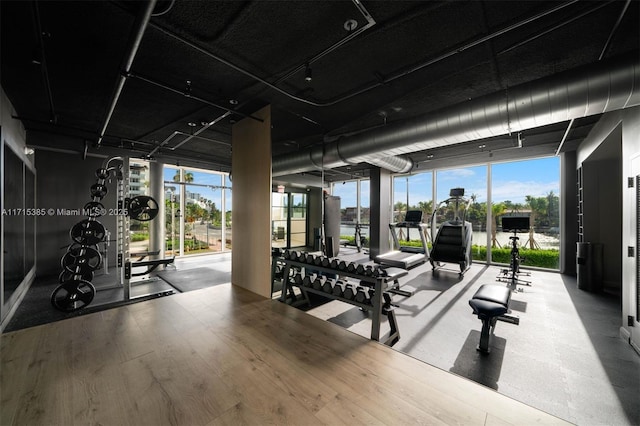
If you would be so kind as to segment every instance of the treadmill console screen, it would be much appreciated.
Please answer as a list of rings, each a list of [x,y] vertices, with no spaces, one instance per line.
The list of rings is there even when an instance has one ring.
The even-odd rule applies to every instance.
[[[420,210],[410,210],[412,211],[407,211],[405,219],[405,222],[414,223],[418,223],[422,221],[422,211]]]
[[[502,227],[503,231],[528,231],[530,226],[530,217],[510,217],[502,216]]]
[[[452,197],[460,197],[464,196],[464,188],[451,188],[449,196]]]

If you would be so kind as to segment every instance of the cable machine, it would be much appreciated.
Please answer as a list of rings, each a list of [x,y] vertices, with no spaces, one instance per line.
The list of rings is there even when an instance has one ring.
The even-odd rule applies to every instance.
[[[113,286],[99,289],[122,288],[125,303],[131,300],[131,277],[147,274],[161,265],[172,263],[174,259],[164,259],[148,261],[132,261],[129,244],[130,240],[129,230],[130,220],[149,221],[154,219],[160,210],[157,202],[151,197],[143,195],[129,198],[129,159],[125,157],[114,157],[105,161],[102,167],[95,171],[96,183],[90,187],[91,200],[81,210],[86,217],[71,228],[70,235],[73,242],[61,260],[62,271],[59,277],[60,284],[53,292],[50,299],[53,306],[60,311],[71,312],[84,308],[92,302],[97,291],[92,282],[95,272],[104,262],[106,271],[107,251],[110,234],[100,222],[98,218],[108,213],[116,216],[116,282]],[[113,173],[116,179],[116,206],[107,210],[101,202],[108,192],[107,183]],[[148,267],[144,273],[132,273],[132,267]],[[104,257],[98,248],[98,244],[104,244]]]

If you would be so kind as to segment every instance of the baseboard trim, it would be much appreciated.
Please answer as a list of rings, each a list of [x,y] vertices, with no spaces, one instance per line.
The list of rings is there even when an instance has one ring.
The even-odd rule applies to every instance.
[[[627,329],[624,327],[620,327],[620,331],[619,333],[621,338],[629,343],[630,346],[635,350],[638,355],[640,355],[640,347],[631,340],[631,332]]]

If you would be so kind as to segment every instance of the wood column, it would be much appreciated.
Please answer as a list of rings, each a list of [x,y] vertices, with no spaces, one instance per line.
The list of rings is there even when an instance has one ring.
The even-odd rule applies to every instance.
[[[270,297],[271,225],[271,116],[270,105],[251,115],[264,120],[261,122],[251,118],[246,118],[233,125],[232,132],[232,185],[233,189],[232,206],[232,230],[233,234],[232,265],[232,284],[266,297]]]

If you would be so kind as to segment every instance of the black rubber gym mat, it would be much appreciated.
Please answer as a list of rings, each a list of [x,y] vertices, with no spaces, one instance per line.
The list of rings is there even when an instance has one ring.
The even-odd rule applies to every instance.
[[[204,267],[184,270],[164,271],[160,272],[156,275],[181,292],[186,292],[200,289],[231,282],[231,271],[221,271],[209,268]]]

